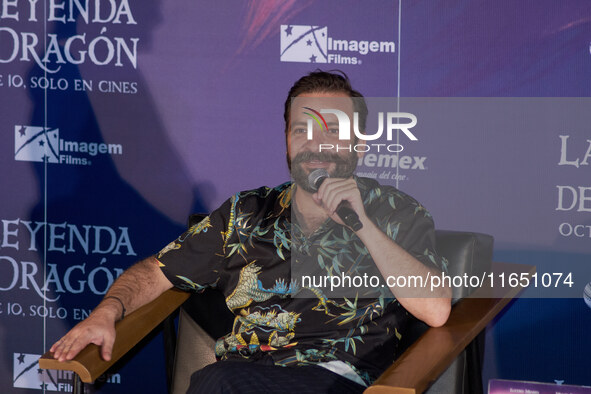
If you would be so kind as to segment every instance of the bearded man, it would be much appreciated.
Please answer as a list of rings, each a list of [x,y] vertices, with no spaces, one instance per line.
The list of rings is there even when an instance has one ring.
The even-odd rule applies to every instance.
[[[353,174],[360,154],[350,147],[358,140],[342,141],[337,113],[344,113],[364,127],[367,109],[363,96],[352,88],[346,75],[317,71],[300,78],[289,91],[284,110],[288,165],[294,180],[273,188],[266,187],[237,193],[211,214],[167,246],[158,254],[131,267],[116,281],[91,315],[52,346],[55,359],[70,360],[89,343],[100,345],[103,359],[110,360],[115,334],[115,322],[174,286],[191,292],[214,286],[224,293],[227,307],[235,316],[231,332],[216,341],[216,354],[218,361],[193,374],[188,393],[362,393],[397,356],[397,347],[410,314],[431,326],[443,326],[450,312],[450,288],[441,287],[428,294],[421,289],[395,288],[387,278],[405,277],[425,278],[440,274],[446,263],[435,252],[433,222],[427,211],[413,198],[396,189]],[[334,278],[375,278],[371,285],[353,286],[354,281],[334,290]]]

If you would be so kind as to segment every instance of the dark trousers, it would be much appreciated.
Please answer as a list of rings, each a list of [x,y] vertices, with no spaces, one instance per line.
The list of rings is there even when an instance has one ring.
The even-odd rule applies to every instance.
[[[264,393],[301,394],[359,394],[366,388],[320,366],[295,366],[285,367],[258,361],[253,362],[247,361],[232,361],[215,362],[192,375],[188,394],[260,394]]]

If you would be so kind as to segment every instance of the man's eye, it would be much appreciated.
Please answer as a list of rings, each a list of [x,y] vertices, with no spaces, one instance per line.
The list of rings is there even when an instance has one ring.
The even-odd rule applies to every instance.
[[[292,133],[295,134],[300,134],[307,133],[307,129],[305,128],[294,128],[293,130],[292,128]]]
[[[339,133],[339,129],[338,128],[334,129],[336,128],[330,128],[332,129],[328,129],[327,132],[327,133],[332,134],[337,134]]]

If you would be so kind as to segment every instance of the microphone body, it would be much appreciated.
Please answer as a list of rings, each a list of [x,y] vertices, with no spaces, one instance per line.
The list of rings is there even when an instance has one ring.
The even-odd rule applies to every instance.
[[[337,206],[336,212],[339,217],[347,226],[351,227],[355,231],[359,231],[362,227],[362,223],[361,223],[357,214],[351,207],[347,201],[343,201]],[[310,188],[316,192],[324,180],[330,176],[326,169],[322,169],[317,169],[311,172],[308,177],[308,181]]]

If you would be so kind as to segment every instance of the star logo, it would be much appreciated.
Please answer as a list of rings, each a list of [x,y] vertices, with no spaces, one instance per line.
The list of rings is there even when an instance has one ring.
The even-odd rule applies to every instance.
[[[12,386],[18,388],[54,391],[58,391],[59,378],[58,377],[57,371],[40,369],[38,361],[41,356],[37,354],[19,353],[13,353],[13,373]]]
[[[15,160],[22,161],[44,162],[53,163],[59,163],[59,129],[55,128],[48,128],[42,127],[17,125],[15,128]]]
[[[328,45],[327,26],[289,25],[281,25],[280,44],[280,61],[285,62],[328,63]]]

